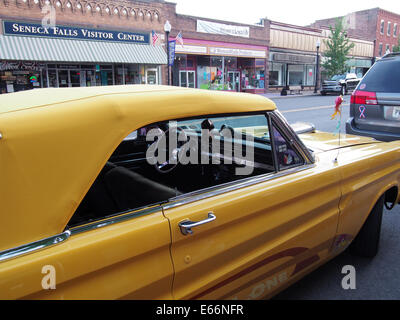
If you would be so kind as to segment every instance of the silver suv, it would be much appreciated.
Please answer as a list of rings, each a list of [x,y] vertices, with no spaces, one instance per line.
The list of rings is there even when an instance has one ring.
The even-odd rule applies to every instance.
[[[350,117],[346,124],[346,133],[372,137],[378,140],[389,141],[400,139],[400,53],[389,53],[374,64],[361,81],[351,96],[350,107]]]

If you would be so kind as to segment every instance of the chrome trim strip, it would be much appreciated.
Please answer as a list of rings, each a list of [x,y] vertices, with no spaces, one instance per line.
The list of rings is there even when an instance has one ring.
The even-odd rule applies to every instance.
[[[238,181],[231,182],[217,186],[207,188],[182,195],[170,199],[171,203],[169,203],[163,206],[163,209],[166,210],[201,200],[205,199],[239,189],[250,186],[260,183],[265,182],[291,174],[303,171],[309,169],[313,168],[317,165],[313,164],[307,164],[300,167],[297,167],[285,170],[278,173],[271,173],[255,177],[251,177],[247,179]]]
[[[71,236],[71,232],[68,230],[60,234],[50,237],[21,246],[3,251],[0,252],[0,262],[10,259],[14,258],[34,252],[56,245],[65,241]]]
[[[158,206],[149,208],[147,207],[143,209],[134,212],[130,211],[127,213],[120,213],[119,215],[107,218],[99,221],[87,224],[80,226],[70,228],[71,235],[75,235],[80,233],[97,229],[105,227],[114,224],[128,220],[141,216],[153,213],[157,211],[161,212],[162,208],[159,204]]]

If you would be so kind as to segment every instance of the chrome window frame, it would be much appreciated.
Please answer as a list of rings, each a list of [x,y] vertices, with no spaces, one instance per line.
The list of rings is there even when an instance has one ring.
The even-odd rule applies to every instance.
[[[278,110],[273,111],[270,116],[276,125],[283,133],[292,145],[298,152],[302,156],[305,161],[305,164],[311,164],[315,163],[315,158],[314,154],[311,150],[307,148],[299,137],[284,117]]]
[[[285,176],[306,170],[315,167],[315,162],[313,154],[305,146],[286,120],[278,110],[258,112],[246,113],[235,113],[235,115],[243,114],[263,114],[267,117],[270,135],[271,136],[272,125],[276,125],[286,136],[292,145],[301,155],[305,161],[304,164],[279,171],[276,160],[276,148],[272,138],[271,141],[271,146],[273,153],[275,171],[273,172],[229,182],[227,183],[198,190],[181,195],[170,199],[165,203],[152,204],[142,208],[135,208],[131,210],[115,214],[111,216],[102,218],[98,221],[89,222],[85,224],[72,227],[59,234],[0,252],[0,263],[15,258],[42,250],[64,242],[74,235],[94,230],[136,218],[140,216],[151,214],[158,211],[162,212],[166,210],[212,197],[251,186]],[[223,117],[224,115],[214,115]]]

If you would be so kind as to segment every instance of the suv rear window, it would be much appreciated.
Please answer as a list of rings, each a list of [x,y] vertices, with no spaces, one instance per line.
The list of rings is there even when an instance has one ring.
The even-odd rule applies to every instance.
[[[365,91],[381,92],[400,93],[400,59],[395,59],[390,58],[379,61],[375,64],[365,76],[360,84],[359,89]]]

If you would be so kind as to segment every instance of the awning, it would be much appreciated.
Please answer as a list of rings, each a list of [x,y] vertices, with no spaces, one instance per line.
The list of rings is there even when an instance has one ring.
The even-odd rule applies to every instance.
[[[10,36],[0,35],[0,60],[12,60],[52,62],[87,63],[111,63],[142,64],[167,64],[167,55],[161,46],[100,41],[60,39]]]

